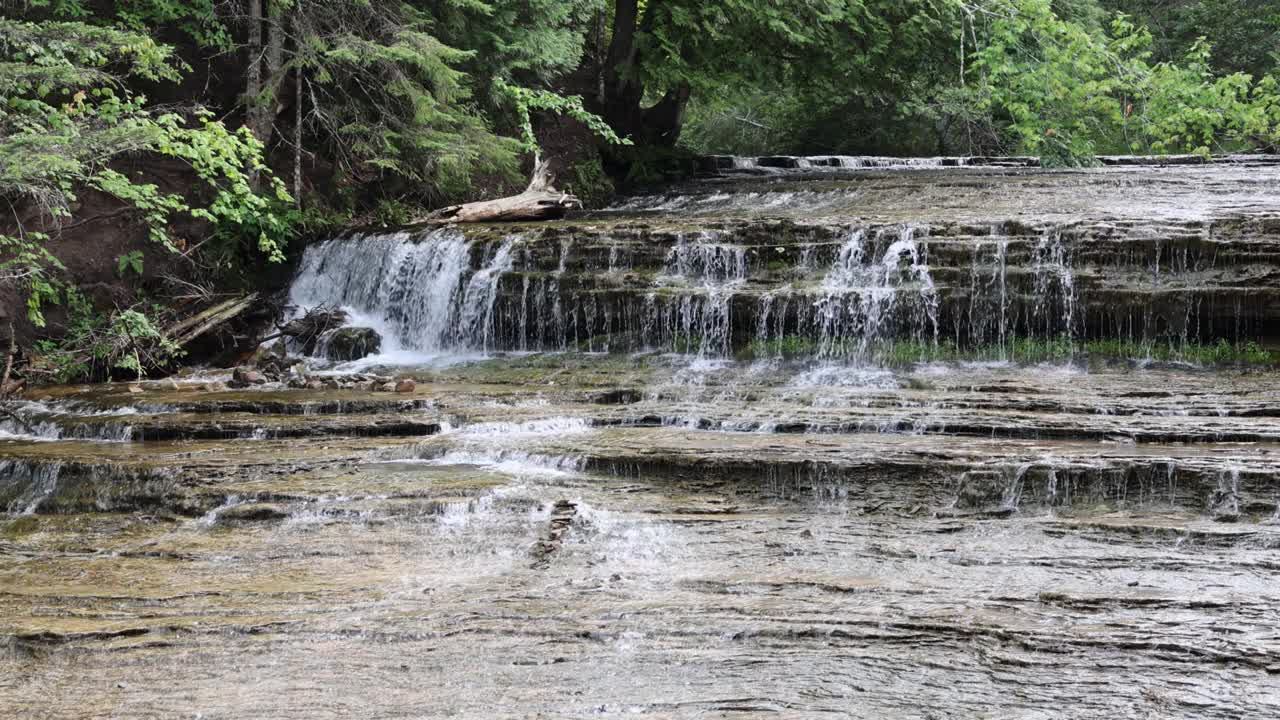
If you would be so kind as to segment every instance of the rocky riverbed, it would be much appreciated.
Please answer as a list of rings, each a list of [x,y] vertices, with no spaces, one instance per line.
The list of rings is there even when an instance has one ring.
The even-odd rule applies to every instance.
[[[1262,163],[1060,172],[1032,168],[792,169],[726,173],[569,223],[357,234],[311,248],[292,291],[298,306],[343,306],[370,355],[349,361],[306,356],[161,381],[31,390],[0,425],[0,707],[13,717],[756,717],[1272,717],[1280,713],[1280,391],[1273,350],[1280,331],[1280,168]]]

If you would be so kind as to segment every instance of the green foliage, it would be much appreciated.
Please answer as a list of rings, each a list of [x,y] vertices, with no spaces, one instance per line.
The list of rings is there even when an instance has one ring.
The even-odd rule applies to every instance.
[[[120,369],[140,378],[150,369],[164,367],[182,354],[181,349],[158,329],[151,316],[136,308],[118,310],[106,315],[97,312],[90,301],[75,289],[69,289],[65,294],[68,323],[60,340],[43,340],[36,344],[35,372],[51,375],[57,382],[72,382],[94,379]]]
[[[1120,109],[1112,97],[1120,80],[1113,75],[1112,59],[1083,27],[1057,17],[1049,0],[1011,0],[1008,14],[997,15],[990,24],[985,45],[975,54],[974,69],[983,74],[991,109],[1009,117],[1008,129],[1024,153],[1039,155],[1049,164],[1080,164],[1097,151],[1097,139],[1120,119]]]
[[[177,80],[180,67],[169,48],[140,33],[73,22],[29,23],[0,18],[0,194],[14,204],[35,204],[52,224],[71,215],[70,207],[84,187],[104,192],[126,203],[146,223],[151,240],[176,251],[168,226],[178,214],[209,221],[218,232],[240,238],[251,228],[257,249],[271,262],[283,260],[282,243],[288,229],[271,204],[290,199],[279,181],[268,176],[269,197],[251,188],[250,174],[266,174],[261,147],[247,131],[232,132],[204,111],[194,112],[194,123],[176,113],[156,113],[147,107],[145,97],[129,92],[129,82]],[[28,289],[28,317],[37,327],[45,324],[41,305],[57,296],[59,264],[43,247],[45,232],[0,236],[0,279],[23,283]],[[136,181],[110,165],[122,155],[147,153],[179,159],[191,167],[213,198],[207,204],[195,203],[196,192],[165,193],[155,184]],[[75,7],[64,3],[57,11],[71,13]]]
[[[1280,6],[1272,0],[1102,0],[1102,4],[1111,13],[1124,13],[1132,17],[1136,25],[1148,27],[1153,34],[1152,51],[1154,62],[1179,62],[1194,43],[1203,38],[1212,50],[1209,60],[1214,74],[1225,75],[1240,72],[1250,75],[1256,80],[1274,72],[1277,68],[1276,52],[1280,49]]]
[[[1225,144],[1268,146],[1274,144],[1280,127],[1275,109],[1280,103],[1274,75],[1256,83],[1245,73],[1216,76],[1209,65],[1211,49],[1202,39],[1194,43],[1180,65],[1168,62],[1148,66],[1150,34],[1121,15],[1113,24],[1114,39],[1112,45],[1124,59],[1125,76],[1128,81],[1124,89],[1127,98],[1125,131],[1131,149],[1142,152],[1194,152],[1206,155]]]
[[[515,115],[519,122],[521,130],[522,149],[527,152],[538,153],[538,144],[532,126],[531,113],[535,111],[544,111],[566,116],[575,119],[606,143],[616,145],[632,145],[632,140],[619,137],[603,118],[585,109],[582,98],[578,96],[563,96],[553,92],[514,86],[498,80],[498,88],[507,95],[515,109]]]
[[[675,52],[680,58],[649,73],[660,84],[687,83],[696,89],[685,142],[696,151],[754,154],[792,152],[989,154],[1014,152],[1039,155],[1049,166],[1090,164],[1094,154],[1134,152],[1213,152],[1277,147],[1277,77],[1221,72],[1211,44],[1188,37],[1175,56],[1164,41],[1153,56],[1151,32],[1124,15],[1109,23],[1096,0],[971,0],[915,3],[863,0],[852,3],[713,5],[694,9],[675,2],[658,14],[653,34],[664,40],[655,51],[664,61]],[[767,63],[747,52],[721,59],[713,47],[745,33],[749,44],[781,48]],[[1257,7],[1248,32],[1256,36],[1280,14]],[[1223,6],[1219,0],[1175,0],[1184,9]],[[1250,67],[1274,68],[1274,60]],[[1239,37],[1225,30],[1216,37]]]
[[[499,176],[514,182],[521,152],[537,152],[530,114],[541,111],[560,113],[578,119],[609,142],[622,142],[605,123],[585,109],[582,99],[535,86],[575,67],[583,55],[585,22],[602,6],[601,0],[577,1],[454,0],[429,6],[397,0],[343,0],[331,3],[309,3],[293,19],[295,34],[304,38],[287,66],[303,74],[312,111],[305,116],[309,132],[324,141],[327,154],[338,162],[344,184],[355,187],[379,183],[377,195],[434,203],[466,196],[477,176]],[[509,127],[518,138],[499,132],[500,127]],[[442,42],[446,36],[460,45]]]
[[[138,250],[134,250],[117,257],[117,274],[123,277],[127,271],[132,270],[134,274],[141,276],[143,273],[143,253]]]
[[[122,28],[143,34],[165,24],[176,27],[202,46],[224,50],[229,49],[232,44],[230,30],[218,15],[214,0],[118,0],[112,4],[112,19]],[[26,0],[29,7],[48,9],[55,18],[61,20],[90,21],[93,17],[94,8],[85,0]]]
[[[791,140],[791,118],[801,112],[798,101],[793,95],[781,93],[775,94],[752,90],[737,95],[694,98],[689,109],[689,126],[682,137],[682,143],[696,152],[708,154],[763,155],[788,151]]]
[[[564,189],[578,197],[587,208],[595,208],[604,207],[613,196],[615,191],[614,183],[606,173],[598,156],[578,160],[572,167],[568,184]]]
[[[371,219],[373,223],[384,227],[409,224],[418,215],[419,211],[414,205],[396,199],[384,198],[377,203],[371,213]]]
[[[1218,76],[1210,66],[1211,47],[1202,40],[1194,42],[1179,62],[1150,63],[1152,35],[1125,15],[1115,17],[1108,34],[1057,14],[1050,0],[987,0],[991,16],[971,66],[981,77],[973,96],[978,99],[976,106],[1002,125],[1021,152],[1040,155],[1047,164],[1084,164],[1100,152],[1202,153],[1273,144],[1277,133],[1275,79],[1256,81],[1241,72]]]

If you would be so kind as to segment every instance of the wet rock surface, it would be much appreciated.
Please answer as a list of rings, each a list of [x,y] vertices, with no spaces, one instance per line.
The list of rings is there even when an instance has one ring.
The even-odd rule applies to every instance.
[[[318,342],[321,355],[335,361],[355,361],[381,351],[382,338],[374,329],[365,327],[345,327],[328,331],[321,335]]]
[[[1263,219],[1131,223],[1102,233],[1104,193],[1089,183],[1132,182],[1155,218],[1195,171],[1225,214],[1236,213],[1270,175],[1235,176],[1217,165],[1072,174],[989,168],[921,181],[935,171],[859,175],[872,216],[879,186],[891,182],[973,207],[1013,181],[1037,203],[1057,192],[1062,216],[1092,229],[1070,241],[1071,262],[1019,222],[991,219],[1007,246],[959,226],[904,238],[897,228],[855,258],[847,218],[802,260],[810,240],[739,247],[640,229],[634,215],[609,230],[540,228],[521,241],[428,237],[417,272],[447,306],[429,319],[383,315],[383,354],[345,363],[275,354],[271,365],[141,384],[32,389],[0,425],[0,705],[13,717],[751,717],[755,716],[1201,718],[1273,717],[1280,713],[1280,376],[1272,366],[1077,353],[1090,331],[1129,332],[1087,316],[1085,293],[1119,281],[1082,257],[1161,270],[1161,283],[1242,277],[1224,311],[1201,304],[1198,317],[1249,317],[1268,330],[1270,309],[1235,304],[1270,293],[1277,228]],[[863,351],[881,340],[934,342],[925,277],[934,287],[940,332],[1000,339],[994,357],[921,361]],[[610,292],[675,296],[679,342],[638,316],[626,322],[635,353],[597,333]],[[1013,327],[1066,335],[1067,351],[1050,362],[1017,359]],[[797,308],[819,301],[811,345],[794,340]],[[1169,265],[1170,250],[1205,242],[1213,262]],[[760,298],[802,281],[818,297],[784,303]],[[738,352],[769,335],[781,314],[784,341],[742,358]],[[1211,343],[1223,336],[1181,310],[1181,327]],[[536,300],[539,277],[582,291]],[[512,337],[567,339],[558,347],[509,347]],[[865,285],[889,256],[900,282]],[[822,339],[867,344],[857,352],[822,352]],[[304,274],[298,294],[332,287]],[[783,166],[775,179],[788,186],[802,182]],[[834,335],[828,318],[859,320]],[[849,301],[894,296],[893,305]],[[1147,284],[1141,303],[1165,292]]]
[[[872,717],[915,712],[979,714],[1011,700],[1047,718],[1068,702],[1087,717],[1264,717],[1280,709],[1272,668],[1277,662],[1280,447],[1274,417],[1280,401],[1271,373],[990,366],[924,366],[876,375],[877,382],[808,384],[803,366],[758,364],[689,369],[686,359],[655,357],[508,358],[418,373],[412,397],[361,390],[251,389],[209,393],[145,383],[142,399],[126,390],[61,389],[31,400],[50,411],[48,423],[125,417],[146,435],[146,421],[173,428],[171,440],[11,439],[0,443],[6,514],[0,521],[0,621],[9,640],[0,695],[18,714],[84,718],[86,702],[117,717],[149,717],[159,707],[181,714],[339,714],[520,715],[674,714],[843,713]],[[317,427],[329,422],[352,424],[315,444],[272,438],[249,428]],[[385,418],[440,425],[437,435],[353,437]],[[201,438],[205,422],[236,420],[247,433],[236,441]],[[342,700],[315,704],[315,681],[343,689]],[[165,674],[176,662],[188,669],[180,697]],[[1218,522],[1223,502],[1238,507],[1235,523]],[[1016,438],[990,437],[990,428],[1015,425]],[[182,412],[122,413],[125,407],[175,408]],[[1248,442],[1221,442],[1214,435],[1251,436]],[[74,398],[78,415],[57,415]]]

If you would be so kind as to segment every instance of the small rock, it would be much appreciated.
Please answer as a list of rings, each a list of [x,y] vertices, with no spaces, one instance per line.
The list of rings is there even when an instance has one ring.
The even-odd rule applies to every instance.
[[[800,538],[811,539],[813,536],[812,531],[808,529],[804,529],[800,534]]]
[[[280,520],[288,517],[288,511],[281,506],[265,503],[248,503],[228,508],[220,512],[217,517],[220,522],[256,522]]]
[[[396,383],[390,382],[383,382],[377,386],[377,390],[381,392],[396,392]]]
[[[233,372],[232,380],[229,386],[235,388],[240,388],[247,387],[251,385],[259,385],[267,382],[266,378],[260,371],[242,368],[236,368]]]
[[[213,392],[226,391],[229,386],[225,383],[220,381],[206,382],[202,385],[201,389],[207,392]]]
[[[250,358],[250,364],[256,367],[262,367],[266,365],[277,365],[284,361],[287,356],[287,347],[283,337],[270,344],[264,343],[256,349]]]
[[[175,391],[180,390],[180,387],[176,381],[171,378],[167,378],[159,383],[160,388],[164,390]]]
[[[394,386],[394,391],[397,393],[413,393],[416,389],[416,381],[406,378],[397,381]]]
[[[316,390],[321,389],[325,387],[325,383],[318,379],[311,379],[306,381],[305,386],[308,389]]]
[[[128,386],[128,392],[132,394],[139,394],[144,392],[143,388],[137,384],[132,384]]]

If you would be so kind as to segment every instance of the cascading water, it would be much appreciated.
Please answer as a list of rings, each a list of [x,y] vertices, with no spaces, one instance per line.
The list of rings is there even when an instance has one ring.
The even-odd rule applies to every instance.
[[[291,295],[296,306],[345,306],[354,326],[368,326],[383,335],[381,361],[392,363],[428,355],[482,354],[495,351],[626,352],[657,350],[717,361],[746,354],[758,359],[788,357],[862,366],[929,358],[989,361],[1063,360],[1075,354],[1080,335],[1098,336],[1098,315],[1115,317],[1130,335],[1174,334],[1185,344],[1196,340],[1196,325],[1210,319],[1197,299],[1178,300],[1176,313],[1155,313],[1150,302],[1115,311],[1090,293],[1124,272],[1150,274],[1150,264],[1181,276],[1207,266],[1184,247],[1149,259],[1143,253],[1145,228],[1134,229],[1132,269],[1098,274],[1093,265],[1098,254],[1115,254],[1085,239],[1120,230],[1008,221],[919,225],[817,223],[776,228],[753,224],[691,232],[621,225],[604,231],[575,229],[572,241],[562,228],[527,230],[520,237],[470,239],[459,229],[349,237],[317,245],[307,252]],[[1106,288],[1109,297],[1132,303],[1136,295]],[[1167,299],[1166,280],[1157,287]]]
[[[703,357],[724,357],[731,354],[733,321],[731,301],[736,290],[745,283],[748,275],[746,248],[714,242],[718,238],[712,233],[700,233],[692,243],[684,235],[667,255],[665,271],[658,279],[659,284],[671,289],[649,294],[647,302],[647,337],[659,336],[670,349]]]
[[[869,263],[865,231],[855,230],[841,247],[834,263],[822,283],[823,296],[814,303],[819,357],[826,359],[845,358],[864,360],[869,358],[878,343],[896,338],[906,338],[924,342],[936,342],[938,333],[938,299],[924,249],[915,239],[916,229],[906,226],[896,230],[897,239],[891,239],[877,261]],[[888,231],[882,230],[877,235],[878,244],[883,244]]]
[[[407,366],[428,352],[530,351],[447,368],[335,369],[323,382],[226,388],[222,369],[172,381],[33,388],[0,406],[0,620],[10,652],[0,654],[0,700],[13,717],[79,717],[107,701],[114,716],[187,715],[339,718],[348,715],[457,717],[624,715],[970,716],[1013,703],[1022,715],[1051,718],[1068,706],[1089,717],[1280,717],[1275,681],[1280,613],[1272,570],[1280,540],[1280,398],[1272,345],[1227,369],[1137,366],[1104,352],[1109,340],[1276,341],[1280,320],[1280,227],[1274,209],[1280,168],[1192,176],[1197,185],[1169,195],[1166,170],[1042,172],[827,172],[824,158],[810,158],[818,177],[764,167],[672,188],[717,215],[593,213],[559,222],[475,225],[348,237],[311,248],[292,292],[296,303],[349,308],[352,322],[377,328]],[[1178,224],[1152,221],[1175,201],[1221,192],[1222,220]],[[1045,343],[1061,362],[1064,335],[1087,351],[1088,368],[1041,365]],[[1243,215],[1241,198],[1263,198],[1255,215]],[[837,210],[809,211],[824,192]],[[781,674],[769,654],[795,661]],[[188,669],[177,689],[170,668]]]
[[[1062,241],[1061,233],[1056,231],[1042,237],[1035,247],[1035,315],[1045,336],[1052,336],[1056,332],[1074,341],[1075,317],[1075,279],[1071,268],[1069,255]]]
[[[307,249],[290,294],[290,303],[302,309],[331,305],[348,310],[351,324],[371,327],[384,337],[384,353],[393,354],[397,351],[430,354],[485,352],[495,349],[494,310],[501,275],[512,268],[517,237],[509,238],[497,247],[478,248],[457,230],[445,228],[417,237],[404,232],[379,235],[363,235],[334,239]],[[478,269],[472,266],[476,252],[488,252]]]

